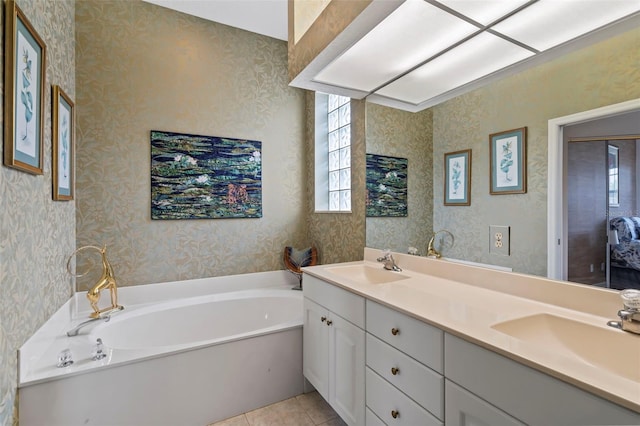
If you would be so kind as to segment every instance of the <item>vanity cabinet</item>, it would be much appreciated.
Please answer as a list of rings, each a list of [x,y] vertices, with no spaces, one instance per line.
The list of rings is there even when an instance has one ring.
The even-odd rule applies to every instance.
[[[445,375],[447,379],[445,400],[447,425],[477,425],[508,426],[521,424],[554,425],[640,425],[640,415],[592,394],[491,351],[449,334],[445,334]]]
[[[364,394],[365,372],[365,334],[364,329],[365,305],[364,298],[311,276],[304,275],[303,374],[349,426],[365,424],[365,398]]]
[[[443,341],[443,331],[375,302],[367,300],[366,305],[366,399],[367,407],[383,424],[394,425],[413,425],[436,426],[443,424],[444,416]]]

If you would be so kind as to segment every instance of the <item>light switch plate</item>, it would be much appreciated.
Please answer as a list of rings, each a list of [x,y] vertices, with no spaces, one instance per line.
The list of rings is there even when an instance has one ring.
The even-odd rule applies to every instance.
[[[489,251],[492,254],[496,254],[506,256],[510,256],[510,226],[489,225],[490,238]]]

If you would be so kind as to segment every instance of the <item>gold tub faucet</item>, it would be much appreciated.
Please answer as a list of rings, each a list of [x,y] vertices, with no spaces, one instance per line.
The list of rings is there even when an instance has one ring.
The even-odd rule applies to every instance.
[[[88,317],[97,319],[116,311],[124,309],[125,308],[117,303],[117,284],[113,269],[106,256],[106,245],[102,248],[95,246],[84,246],[76,250],[69,258],[67,264],[67,269],[69,273],[73,274],[70,270],[70,260],[80,251],[86,249],[94,249],[100,252],[102,264],[102,274],[98,280],[87,292],[86,296],[90,304],[93,311]],[[111,299],[111,306],[100,310],[98,306],[102,290],[109,290]],[[80,277],[86,274],[76,275],[76,277]]]
[[[449,235],[451,240],[450,245],[452,247],[454,243],[454,238],[452,234],[447,230],[443,230],[436,231],[428,243],[427,253],[426,256],[429,257],[434,257],[437,259],[441,258],[442,254],[435,247],[435,240],[439,233],[445,233]]]

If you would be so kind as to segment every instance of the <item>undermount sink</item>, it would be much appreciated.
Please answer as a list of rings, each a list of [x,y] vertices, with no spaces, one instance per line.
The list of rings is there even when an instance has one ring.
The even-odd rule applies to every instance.
[[[618,330],[613,328],[609,329],[570,319],[549,314],[538,314],[494,324],[492,328],[524,342],[539,345],[549,351],[581,359],[590,364],[631,380],[640,382],[640,336]]]
[[[380,284],[397,281],[409,278],[408,276],[399,272],[386,270],[382,266],[374,267],[361,264],[354,264],[356,265],[339,266],[327,268],[327,271],[347,279],[358,282],[369,284]]]

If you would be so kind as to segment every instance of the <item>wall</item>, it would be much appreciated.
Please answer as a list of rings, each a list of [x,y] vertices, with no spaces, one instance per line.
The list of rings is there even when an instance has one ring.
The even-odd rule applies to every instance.
[[[373,154],[408,158],[408,216],[387,218],[370,217],[366,218],[366,246],[381,249],[388,248],[397,252],[406,252],[409,246],[417,247],[421,255],[426,254],[428,242],[433,233],[432,215],[433,211],[432,158],[433,147],[432,110],[427,110],[417,113],[411,113],[375,104],[367,103],[366,108],[366,152]]]
[[[513,267],[515,271],[546,276],[547,250],[546,234],[547,218],[547,125],[549,119],[596,108],[640,97],[640,28],[621,35],[502,80],[451,100],[433,108],[434,146],[434,229],[447,229],[453,232],[456,242],[449,257]],[[489,134],[525,126],[528,128],[528,190],[526,194],[510,195],[489,195]],[[442,161],[444,153],[468,148],[473,150],[471,207],[443,206],[443,168]],[[488,253],[489,225],[511,225],[511,256],[505,257]]]
[[[76,95],[74,39],[74,0],[18,0],[18,4],[47,46],[46,74],[44,103],[45,113],[43,122],[44,140],[44,174],[37,176],[0,166],[0,425],[17,424],[17,349],[69,298],[73,280],[65,271],[66,260],[75,248],[75,202],[53,202],[52,197],[51,152],[51,85],[58,84],[74,100]],[[4,2],[2,2],[2,18],[0,22],[0,31],[4,32]]]
[[[306,244],[305,216],[307,205],[304,189],[305,173],[304,142],[304,91],[288,87],[286,42],[203,20],[139,1],[87,1],[77,2],[78,159],[77,224],[77,244],[108,244],[111,262],[121,285],[127,285],[282,269],[282,250],[287,245],[302,246]],[[149,133],[152,129],[262,141],[263,189],[263,217],[259,219],[232,219],[177,221],[151,221],[150,216],[150,151]]]
[[[307,226],[310,241],[318,248],[320,263],[331,263],[362,260],[364,255],[365,237],[365,173],[366,169],[365,156],[365,101],[351,100],[351,179],[352,209],[350,213],[314,213],[314,187],[315,121],[315,94],[307,91],[306,102],[306,154],[307,169],[306,196],[309,201],[307,205]]]

